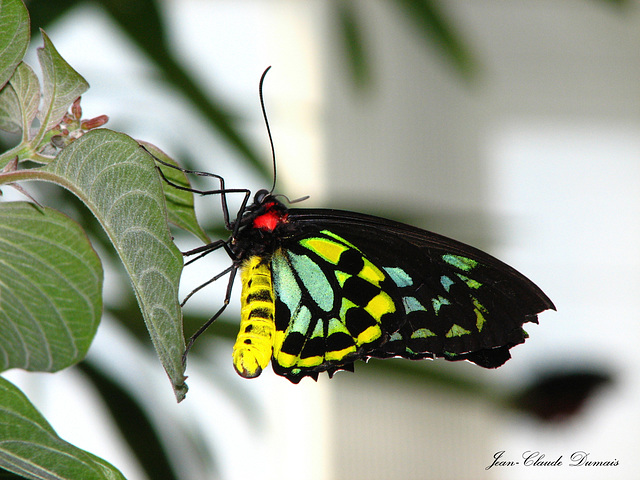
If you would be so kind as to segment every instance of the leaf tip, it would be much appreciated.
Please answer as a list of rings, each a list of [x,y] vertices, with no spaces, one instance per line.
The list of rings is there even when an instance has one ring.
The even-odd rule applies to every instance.
[[[181,402],[185,399],[187,391],[188,391],[188,387],[185,381],[188,377],[187,376],[183,376],[180,384],[174,384],[173,389],[174,389],[174,393],[176,397],[177,403]]]

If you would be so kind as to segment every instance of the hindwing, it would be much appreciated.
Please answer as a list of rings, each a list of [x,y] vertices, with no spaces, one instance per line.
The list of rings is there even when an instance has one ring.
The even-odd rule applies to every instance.
[[[303,238],[299,238],[274,252],[271,260],[274,289],[276,296],[275,320],[276,326],[273,357],[273,367],[276,372],[296,382],[306,375],[317,377],[317,372],[328,370],[330,374],[339,369],[352,369],[352,362],[389,341],[389,333],[397,330],[403,320],[403,314],[398,308],[397,289],[387,273],[373,263],[356,247],[327,229]]]

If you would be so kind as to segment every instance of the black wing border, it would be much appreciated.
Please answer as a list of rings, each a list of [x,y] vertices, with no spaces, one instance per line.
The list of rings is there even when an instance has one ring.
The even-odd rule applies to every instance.
[[[297,226],[295,230],[302,233],[311,229],[317,231],[325,228],[340,227],[363,233],[370,233],[373,242],[383,239],[387,245],[393,245],[393,238],[399,238],[419,248],[426,248],[470,258],[500,271],[506,276],[526,286],[528,291],[537,297],[540,310],[535,313],[540,313],[546,310],[556,310],[554,303],[534,282],[514,268],[493,256],[477,248],[446,236],[396,221],[372,215],[336,209],[293,208],[288,210],[287,221]]]

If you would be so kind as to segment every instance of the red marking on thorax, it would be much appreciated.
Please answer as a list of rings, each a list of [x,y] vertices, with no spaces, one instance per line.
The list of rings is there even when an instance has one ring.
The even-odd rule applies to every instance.
[[[286,216],[286,212],[283,216],[281,213],[268,208],[272,205],[269,205],[265,213],[255,218],[253,222],[253,227],[256,228],[269,231],[273,231],[279,223],[285,222]]]

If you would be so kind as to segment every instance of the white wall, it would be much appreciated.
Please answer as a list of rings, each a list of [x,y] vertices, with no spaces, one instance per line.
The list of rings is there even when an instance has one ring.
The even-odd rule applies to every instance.
[[[385,387],[341,379],[333,392],[339,405],[348,404],[364,388],[368,395],[361,412],[355,404],[343,415],[337,407],[338,450],[349,449],[357,436],[357,456],[338,455],[337,472],[349,471],[337,478],[393,478],[417,478],[634,478],[637,472],[640,379],[636,368],[639,333],[637,305],[640,230],[638,188],[640,181],[640,16],[635,2],[621,15],[600,2],[567,1],[465,1],[441,2],[471,44],[483,67],[477,83],[467,88],[431,54],[426,54],[389,2],[356,2],[369,21],[369,37],[374,45],[377,87],[370,97],[354,98],[344,80],[333,73],[339,68],[332,54],[326,74],[327,170],[328,199],[340,205],[359,204],[396,214],[491,251],[535,280],[555,302],[559,312],[541,314],[540,325],[527,328],[532,338],[512,351],[514,358],[496,372],[467,371],[504,387],[522,385],[544,369],[603,366],[616,376],[616,386],[596,398],[576,421],[563,428],[543,427],[523,418],[490,409],[473,399],[442,399],[440,394],[396,386],[395,403],[376,393]],[[614,469],[513,467],[483,471],[499,449],[522,463],[521,453],[531,449],[546,452],[547,460],[563,454],[567,466],[571,452],[585,449],[593,460],[620,460]],[[391,430],[380,432],[379,423],[388,424]],[[443,428],[443,415],[452,428]],[[459,367],[442,364],[443,370]]]

